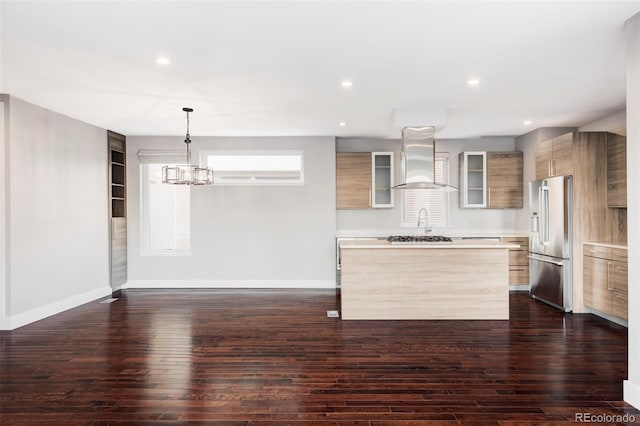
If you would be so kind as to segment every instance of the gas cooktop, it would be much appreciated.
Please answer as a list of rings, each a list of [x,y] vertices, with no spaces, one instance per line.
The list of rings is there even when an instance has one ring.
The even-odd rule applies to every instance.
[[[386,239],[393,244],[412,243],[451,243],[452,239],[448,237],[444,236],[430,235],[403,235],[399,236],[390,236]]]

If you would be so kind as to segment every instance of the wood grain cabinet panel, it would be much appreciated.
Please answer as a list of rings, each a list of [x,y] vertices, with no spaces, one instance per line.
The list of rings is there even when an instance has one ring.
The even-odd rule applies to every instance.
[[[371,187],[372,183],[371,152],[341,152],[336,154],[336,209],[365,209],[371,207]]]
[[[585,244],[583,262],[583,286],[584,304],[603,313],[611,315],[627,320],[628,316],[628,291],[627,250]]]
[[[613,314],[613,294],[609,287],[609,277],[612,261],[605,259],[587,256],[584,256],[583,263],[583,267],[584,305],[607,314]]]
[[[529,245],[527,237],[501,237],[500,240],[503,243],[517,244],[521,246],[516,249],[509,249],[509,285],[520,285],[529,284],[529,264],[528,259]]]
[[[553,147],[551,168],[552,176],[562,176],[573,175],[573,133],[569,133],[553,139]]]
[[[552,155],[553,140],[552,139],[545,141],[540,141],[536,143],[536,179],[540,180],[549,177],[551,174],[550,166]]]
[[[608,207],[623,208],[627,208],[627,189],[626,156],[626,137],[620,135],[608,133],[607,136],[607,203]]]
[[[573,175],[573,148],[574,136],[572,132],[544,141],[540,141],[536,143],[536,179],[543,179],[555,176],[560,176]]]
[[[511,152],[487,152],[487,181],[488,193],[487,208],[522,208],[523,204],[523,154],[519,151]]]

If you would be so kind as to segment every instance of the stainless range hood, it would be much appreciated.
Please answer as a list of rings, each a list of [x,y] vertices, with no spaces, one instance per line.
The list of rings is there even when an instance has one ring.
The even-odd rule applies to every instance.
[[[404,178],[404,182],[393,187],[393,189],[427,189],[450,190],[458,190],[453,186],[435,181],[435,127],[404,127],[402,133],[401,170]]]

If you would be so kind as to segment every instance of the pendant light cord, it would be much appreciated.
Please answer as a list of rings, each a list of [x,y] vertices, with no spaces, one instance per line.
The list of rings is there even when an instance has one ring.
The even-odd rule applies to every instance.
[[[186,111],[187,121],[187,128],[185,142],[187,145],[187,165],[191,165],[191,158],[190,143],[191,143],[189,131],[189,111]]]

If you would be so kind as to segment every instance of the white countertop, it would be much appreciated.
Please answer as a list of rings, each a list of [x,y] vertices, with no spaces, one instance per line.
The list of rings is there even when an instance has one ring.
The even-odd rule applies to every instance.
[[[601,242],[585,242],[582,244],[587,244],[595,246],[607,247],[610,248],[623,249],[627,250],[627,244],[623,243],[619,243]]]
[[[353,248],[357,249],[364,248],[377,248],[405,249],[409,248],[414,249],[499,249],[516,249],[521,247],[516,244],[501,243],[496,241],[482,240],[457,240],[450,243],[419,243],[421,242],[393,244],[385,240],[349,240],[340,242],[340,249],[346,249]]]
[[[459,229],[437,228],[430,233],[436,235],[442,235],[454,238],[459,237],[471,237],[478,238],[485,237],[489,238],[494,237],[529,237],[528,231],[516,230],[469,230]],[[424,234],[424,229],[408,227],[404,228],[377,230],[341,230],[336,233],[336,238],[364,238],[387,237],[391,235],[417,235]]]

